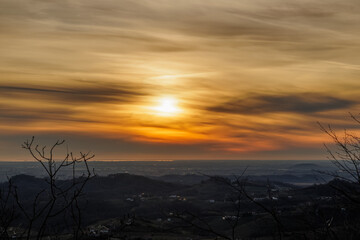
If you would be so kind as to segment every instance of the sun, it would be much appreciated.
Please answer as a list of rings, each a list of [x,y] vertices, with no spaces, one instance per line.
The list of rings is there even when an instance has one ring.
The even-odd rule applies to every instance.
[[[177,114],[181,111],[179,107],[178,108],[178,103],[177,99],[170,97],[163,97],[158,100],[158,105],[152,108],[156,113],[157,115],[166,116],[172,116]]]

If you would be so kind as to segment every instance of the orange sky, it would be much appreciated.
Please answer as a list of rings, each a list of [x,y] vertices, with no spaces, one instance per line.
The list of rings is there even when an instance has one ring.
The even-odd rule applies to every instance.
[[[0,0],[0,160],[26,160],[26,156],[19,147],[22,141],[34,135],[43,143],[49,143],[58,138],[65,138],[75,150],[93,150],[99,159],[133,159],[138,160],[161,159],[323,159],[327,156],[321,144],[329,139],[320,131],[316,122],[330,123],[339,129],[356,127],[348,116],[348,112],[359,113],[360,73],[360,6],[357,0],[334,1],[234,0],[80,0],[62,1],[20,0],[16,1]]]

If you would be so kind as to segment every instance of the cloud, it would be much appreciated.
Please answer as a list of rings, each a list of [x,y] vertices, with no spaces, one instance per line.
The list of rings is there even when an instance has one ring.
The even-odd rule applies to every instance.
[[[131,104],[148,95],[148,91],[144,90],[143,87],[130,84],[118,83],[78,81],[74,81],[73,86],[55,86],[41,85],[37,86],[25,85],[14,85],[6,84],[0,85],[0,120],[2,124],[34,123],[39,122],[54,126],[55,122],[59,124],[66,122],[70,124],[69,122],[94,123],[110,123],[115,121],[113,116],[117,115],[111,111],[123,105]]]
[[[322,95],[319,93],[296,93],[290,94],[269,95],[257,95],[257,94],[240,98],[235,98],[215,106],[207,108],[207,110],[220,113],[241,114],[247,115],[252,114],[283,113],[288,113],[309,114],[333,110],[348,108],[358,103],[355,101],[330,96]]]
[[[41,122],[45,122],[50,125],[57,123],[71,122],[92,123],[102,123],[106,121],[100,121],[94,120],[89,117],[76,116],[80,111],[75,110],[77,109],[62,107],[58,107],[54,109],[49,107],[36,107],[32,108],[26,107],[17,107],[15,108],[11,106],[0,105],[0,122],[3,124],[7,124],[16,125],[32,123]]]
[[[20,0],[16,1],[0,0],[0,43],[3,47],[0,60],[0,128],[11,132],[11,126],[18,131],[31,131],[38,128],[42,131],[70,131],[73,136],[85,133],[93,136],[95,143],[104,142],[97,136],[109,137],[111,143],[116,137],[125,136],[135,141],[133,151],[144,142],[156,142],[160,145],[154,153],[162,153],[161,145],[174,143],[173,151],[196,154],[187,148],[176,147],[181,136],[188,142],[211,139],[211,146],[204,146],[204,152],[213,149],[273,149],[273,145],[283,150],[289,141],[298,146],[315,142],[311,138],[317,131],[316,121],[336,121],[337,126],[347,126],[342,119],[347,112],[357,107],[356,98],[359,94],[358,80],[359,62],[359,5],[357,0],[319,2],[314,0],[255,0],[185,0],[181,1],[165,0],[154,1],[150,0],[88,0],[66,1]],[[184,112],[172,120],[160,117],[146,110],[162,95],[171,95],[178,99]],[[208,101],[217,96],[227,96],[212,102]],[[113,145],[109,152],[119,147]],[[227,156],[219,150],[219,156]]]
[[[103,84],[99,83],[85,84],[81,86],[65,87],[52,87],[40,86],[38,87],[22,86],[0,85],[0,93],[2,97],[6,96],[11,98],[12,97],[19,96],[27,94],[32,96],[34,99],[38,98],[67,103],[80,104],[103,103],[120,103],[133,101],[137,97],[146,95],[145,92],[138,87],[115,84]]]

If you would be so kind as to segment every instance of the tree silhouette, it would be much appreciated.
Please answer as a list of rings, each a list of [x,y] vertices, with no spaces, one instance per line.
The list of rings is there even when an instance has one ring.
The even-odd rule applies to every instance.
[[[81,153],[76,157],[72,152],[68,152],[60,159],[55,156],[55,149],[64,144],[65,140],[59,141],[50,146],[49,150],[44,146],[34,145],[35,138],[33,136],[30,140],[26,140],[21,147],[28,151],[34,160],[40,164],[46,175],[40,190],[32,194],[32,199],[26,194],[21,193],[25,190],[15,184],[17,183],[10,179],[6,185],[6,189],[1,192],[0,197],[0,227],[2,239],[9,239],[11,234],[8,229],[16,219],[20,225],[17,229],[21,229],[20,238],[29,240],[32,239],[42,240],[46,236],[49,240],[56,235],[55,227],[61,228],[58,232],[71,232],[71,239],[79,239],[82,234],[82,215],[81,198],[83,194],[85,185],[95,176],[94,170],[91,170],[87,162],[95,156],[90,153]],[[64,170],[71,171],[71,179],[67,181],[60,179],[60,175]],[[79,175],[77,169],[80,164],[86,169]]]
[[[333,182],[335,183],[331,186],[335,189],[345,197],[354,203],[360,204],[360,139],[355,133],[344,130],[343,135],[338,135],[333,129],[330,124],[326,127],[319,123],[321,130],[329,136],[333,140],[333,145],[329,145],[325,144],[324,145],[329,155],[329,159],[332,163],[335,166],[336,170],[331,172],[321,172],[342,181]],[[358,124],[360,124],[360,120],[352,114],[350,113],[351,118]]]

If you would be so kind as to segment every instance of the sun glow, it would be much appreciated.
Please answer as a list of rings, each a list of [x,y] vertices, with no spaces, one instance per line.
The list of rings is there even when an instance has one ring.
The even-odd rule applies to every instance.
[[[154,110],[155,110],[157,115],[166,116],[172,116],[177,114],[182,111],[180,110],[181,109],[177,106],[178,102],[175,98],[169,97],[165,97],[158,100],[158,105],[152,108]]]

